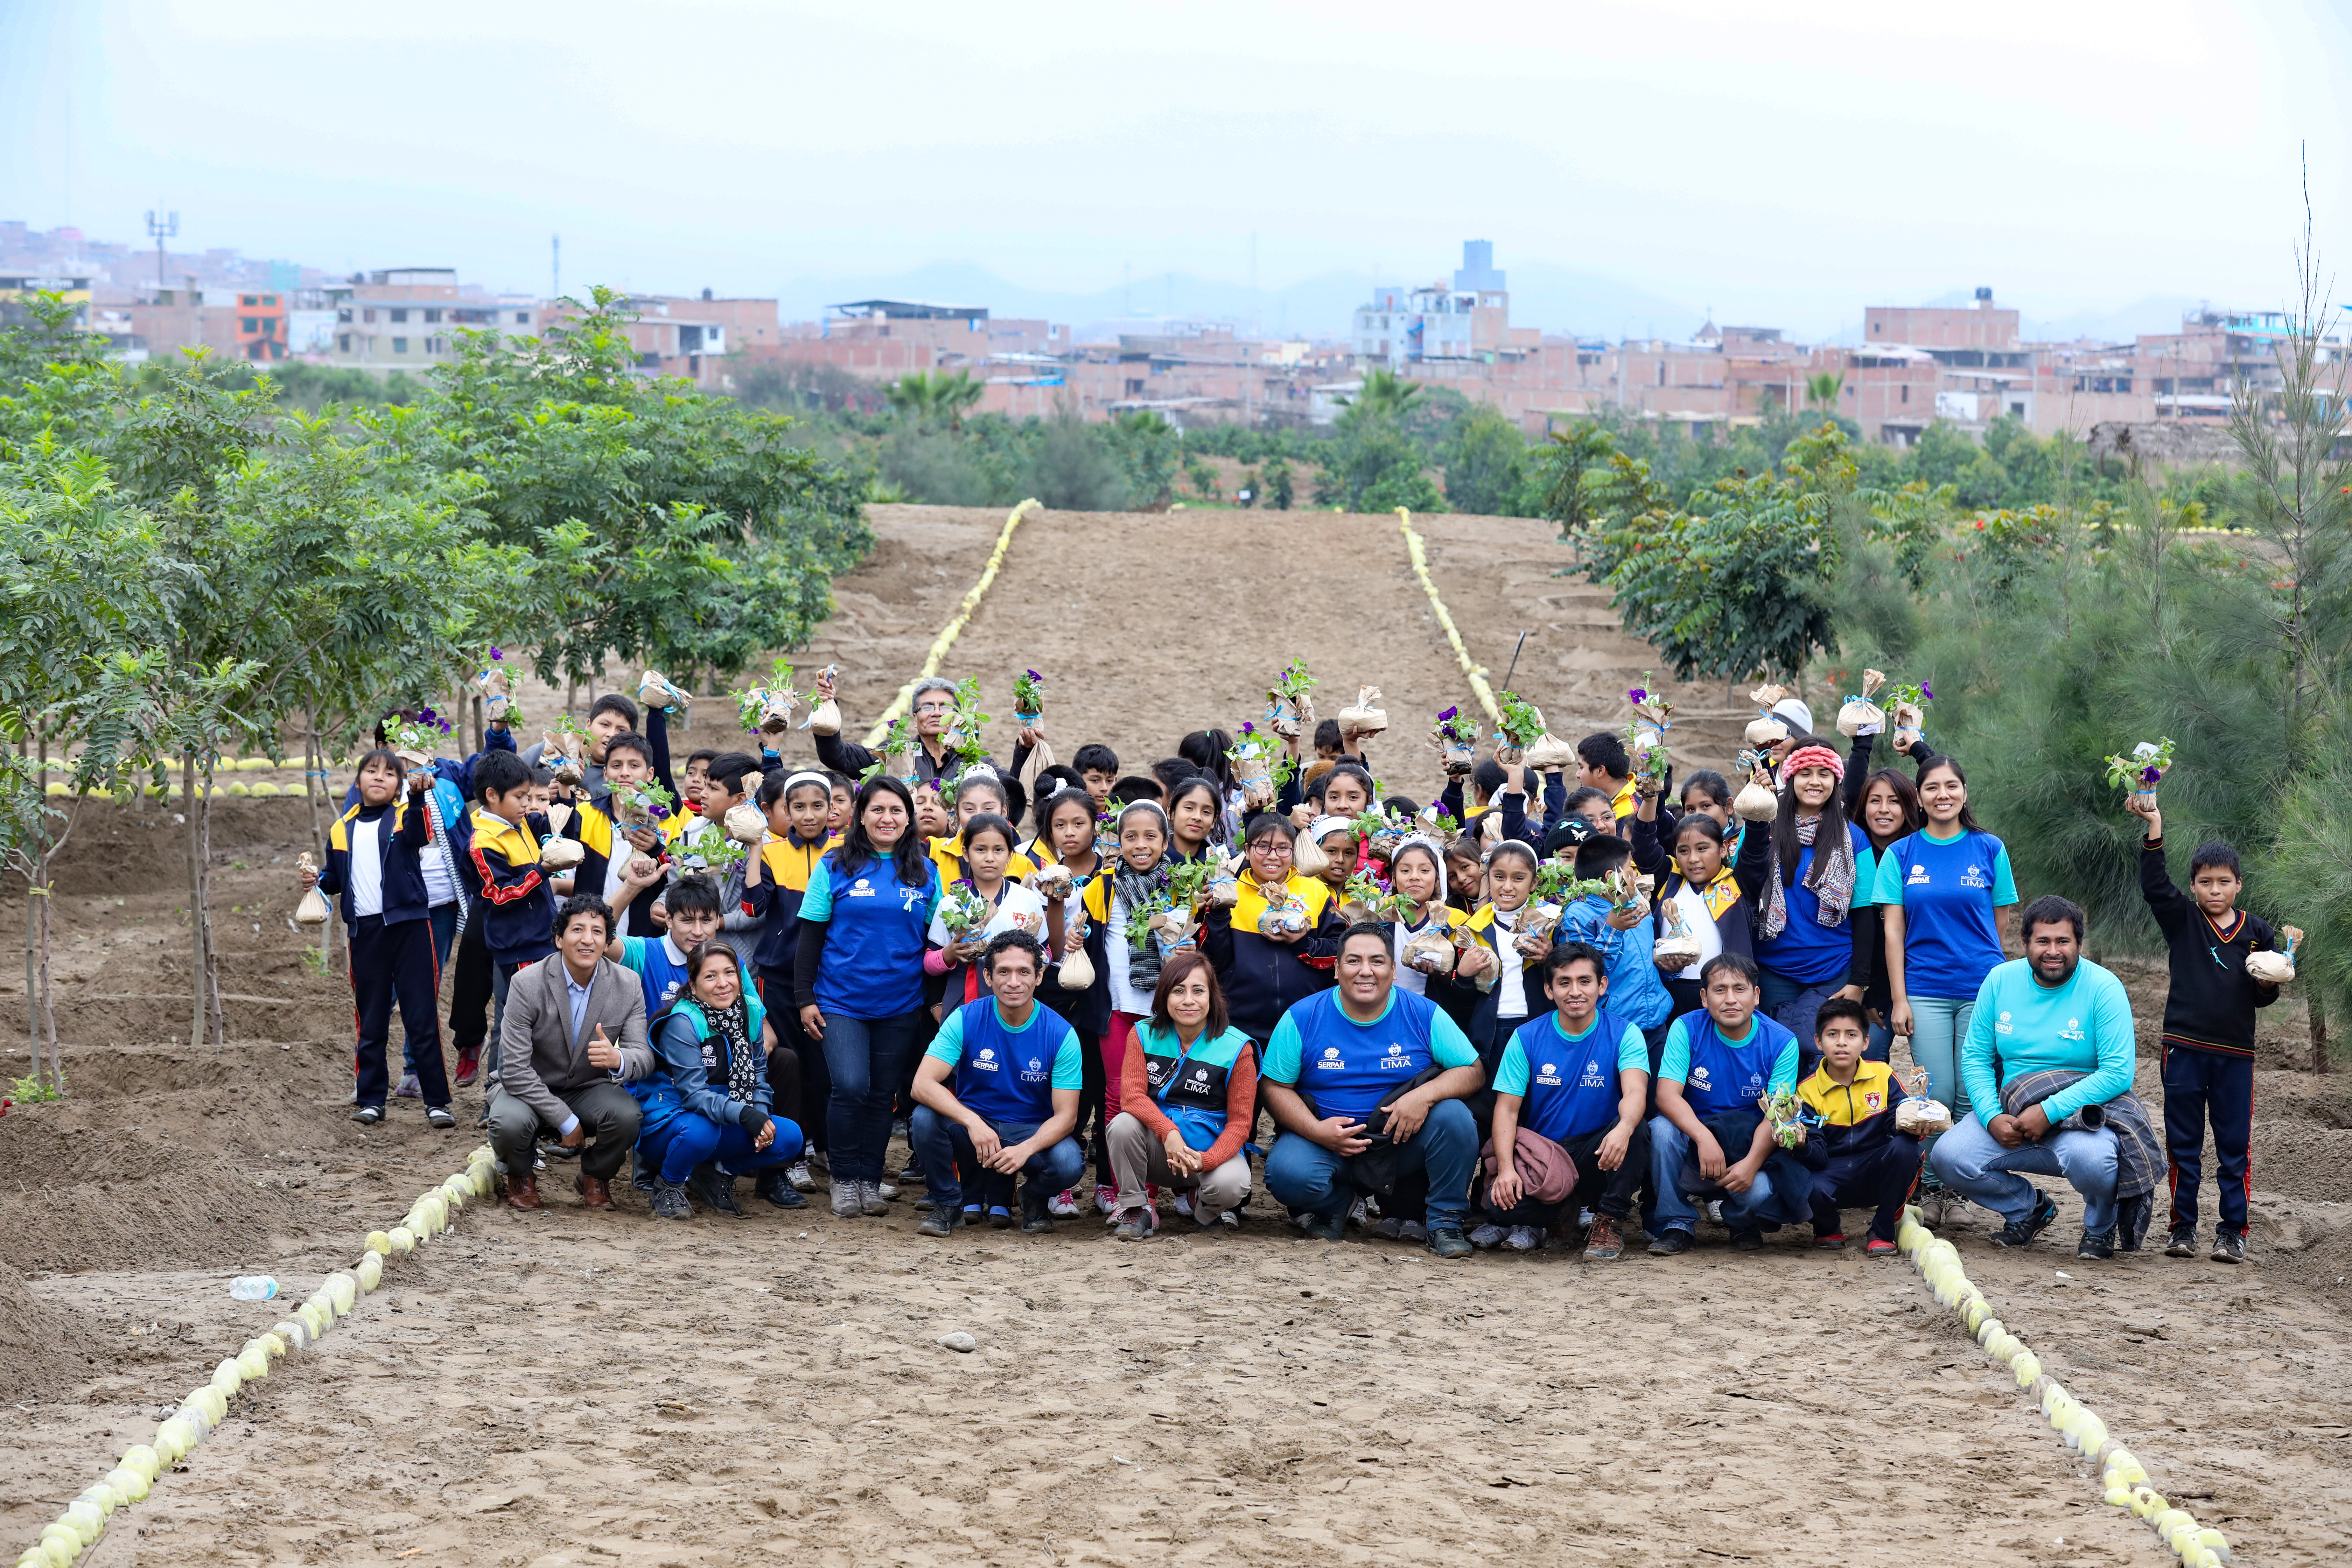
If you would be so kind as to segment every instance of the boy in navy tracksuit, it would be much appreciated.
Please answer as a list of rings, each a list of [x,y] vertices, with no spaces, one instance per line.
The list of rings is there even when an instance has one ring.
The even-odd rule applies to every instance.
[[[349,935],[350,975],[355,1010],[356,1121],[372,1125],[383,1120],[390,1084],[385,1056],[393,1002],[399,1004],[410,1057],[434,1127],[455,1127],[436,1013],[439,965],[428,916],[429,896],[420,857],[430,844],[431,775],[424,771],[407,774],[396,753],[378,749],[362,759],[357,776],[359,801],[331,826],[324,872],[303,879],[337,897]],[[407,798],[401,799],[404,773]]]
[[[2185,895],[2169,879],[2165,861],[2161,817],[2152,796],[2132,795],[2126,806],[2147,822],[2140,866],[2142,892],[2169,948],[2169,982],[2162,1034],[2165,1130],[2171,1191],[2168,1256],[2194,1257],[2205,1126],[2210,1121],[2216,1158],[2220,1215],[2210,1258],[2230,1264],[2243,1261],[2251,1178],[2250,1154],[2255,1012],[2278,999],[2279,987],[2256,981],[2245,971],[2249,953],[2279,948],[2277,936],[2264,921],[2234,907],[2242,888],[2237,853],[2226,843],[2205,843],[2191,857],[2189,892]]]
[[[483,755],[474,773],[480,798],[470,817],[471,848],[463,868],[481,921],[484,940],[493,969],[495,1007],[488,1045],[487,1082],[498,1083],[500,1026],[509,985],[516,970],[553,953],[553,901],[540,857],[541,845],[552,836],[545,816],[530,811],[533,770],[512,752],[500,751]]]
[[[1863,1206],[1874,1211],[1864,1249],[1871,1258],[1893,1255],[1904,1205],[1916,1184],[1921,1159],[1920,1140],[1896,1127],[1896,1109],[1905,1096],[1888,1064],[1864,1059],[1870,1025],[1861,1003],[1833,997],[1823,1004],[1814,1024],[1821,1065],[1799,1085],[1798,1097],[1818,1124],[1807,1127],[1807,1135],[1821,1142],[1827,1163],[1813,1172],[1811,1203],[1814,1246],[1838,1249],[1845,1246],[1840,1209]]]

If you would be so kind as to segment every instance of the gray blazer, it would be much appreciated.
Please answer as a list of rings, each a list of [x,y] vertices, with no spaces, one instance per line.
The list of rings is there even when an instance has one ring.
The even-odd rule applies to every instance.
[[[599,1083],[645,1079],[659,1069],[649,1044],[642,986],[636,973],[608,959],[599,958],[579,1031],[572,1030],[568,969],[560,952],[517,971],[510,984],[500,1037],[502,1089],[531,1106],[543,1125],[560,1126],[572,1113],[559,1096]],[[588,1047],[601,1023],[607,1039],[619,1047],[623,1064],[616,1073],[596,1066],[589,1060]]]

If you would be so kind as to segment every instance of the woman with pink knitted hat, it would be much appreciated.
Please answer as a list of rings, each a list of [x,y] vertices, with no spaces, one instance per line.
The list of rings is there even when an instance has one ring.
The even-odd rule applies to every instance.
[[[1854,977],[1853,909],[1871,903],[1876,865],[1869,838],[1858,826],[1849,822],[1840,791],[1845,763],[1826,745],[1802,741],[1780,764],[1779,814],[1770,826],[1770,872],[1759,903],[1755,955],[1762,972],[1762,1010],[1796,1035],[1801,1055],[1800,1078],[1811,1072],[1817,1055],[1813,1039],[1814,1016],[1824,1000],[1841,994],[1861,1001],[1864,988]]]

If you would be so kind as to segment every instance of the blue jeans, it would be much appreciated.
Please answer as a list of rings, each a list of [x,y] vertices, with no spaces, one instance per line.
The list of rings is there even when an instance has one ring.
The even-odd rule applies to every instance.
[[[965,1186],[972,1187],[975,1201],[1010,1208],[1014,1178],[980,1164],[971,1133],[962,1123],[919,1104],[910,1118],[910,1140],[924,1170],[927,1191],[936,1213],[951,1214],[963,1205]],[[1085,1153],[1074,1136],[1067,1136],[1031,1155],[1018,1173],[1027,1178],[1031,1192],[1041,1196],[1074,1186],[1085,1169]],[[1014,1145],[1034,1136],[1042,1123],[983,1119],[1005,1146]]]
[[[1930,1097],[1947,1107],[1956,1124],[1972,1111],[1959,1068],[1959,1047],[1968,1035],[1973,1015],[1974,998],[1960,999],[1916,996],[1908,998],[1915,1025],[1910,1047],[1915,1064],[1927,1069],[1931,1077]]]
[[[682,1183],[697,1166],[716,1159],[729,1175],[751,1174],[797,1159],[803,1142],[798,1125],[783,1118],[773,1118],[774,1136],[767,1151],[755,1151],[751,1135],[737,1124],[723,1126],[697,1112],[683,1110],[640,1141],[641,1160],[657,1165],[663,1182]]]
[[[2022,1178],[2024,1173],[2064,1177],[2085,1199],[2084,1229],[2094,1235],[2112,1234],[2116,1223],[2117,1146],[2114,1131],[2054,1131],[2041,1141],[2008,1150],[1996,1141],[1974,1113],[1937,1138],[1928,1158],[1944,1184],[2011,1223],[2029,1219],[2036,1205],[2036,1188]]]
[[[1691,1233],[1696,1228],[1696,1204],[1680,1190],[1683,1169],[1692,1153],[1693,1141],[1662,1113],[1650,1119],[1650,1173],[1655,1212],[1645,1218],[1644,1227],[1654,1237],[1668,1229]],[[1811,1183],[1796,1192],[1782,1192],[1775,1179],[1774,1163],[1768,1160],[1746,1193],[1727,1195],[1721,1200],[1724,1221],[1733,1231],[1757,1229],[1807,1218],[1811,1211]],[[1747,1150],[1725,1149],[1726,1160],[1735,1163],[1746,1156]]]
[[[1844,986],[1843,978],[1809,985],[1766,968],[1761,971],[1761,1007],[1765,1014],[1790,1029],[1796,1037],[1800,1053],[1799,1080],[1811,1074],[1820,1058],[1815,1041],[1815,1017],[1822,1004]]]
[[[1465,1102],[1450,1099],[1434,1104],[1422,1128],[1397,1150],[1404,1169],[1425,1169],[1428,1185],[1425,1222],[1429,1227],[1459,1227],[1468,1201],[1468,1188],[1480,1143],[1475,1121]],[[1286,1131],[1276,1142],[1265,1161],[1265,1183],[1270,1194],[1297,1213],[1343,1214],[1352,1207],[1356,1194],[1340,1180],[1342,1158],[1301,1134]]]
[[[924,1013],[918,1009],[886,1019],[863,1019],[836,1012],[825,1014],[822,1047],[831,1083],[826,1116],[829,1166],[834,1180],[880,1183],[891,1131],[893,1102],[907,1058],[913,1048]]]

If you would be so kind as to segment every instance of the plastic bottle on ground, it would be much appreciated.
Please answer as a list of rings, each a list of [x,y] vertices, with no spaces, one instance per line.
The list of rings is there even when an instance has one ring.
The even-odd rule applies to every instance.
[[[239,1277],[233,1280],[230,1292],[233,1298],[241,1300],[260,1300],[273,1299],[278,1292],[278,1285],[274,1278],[267,1276]]]

